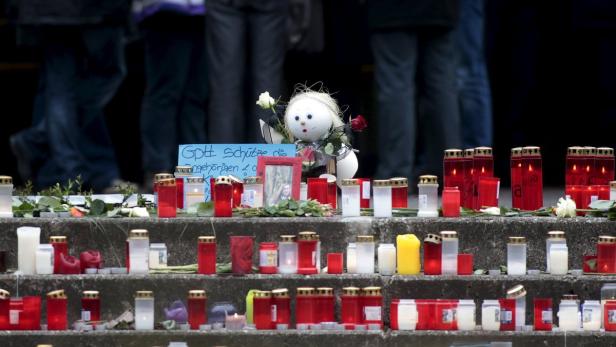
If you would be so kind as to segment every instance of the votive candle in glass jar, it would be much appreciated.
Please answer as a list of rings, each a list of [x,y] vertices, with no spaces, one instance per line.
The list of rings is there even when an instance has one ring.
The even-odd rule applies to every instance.
[[[278,272],[282,274],[293,274],[297,273],[298,265],[298,246],[295,235],[281,235],[281,239],[278,243]]]
[[[440,234],[442,240],[441,245],[442,252],[441,269],[441,273],[444,275],[448,274],[453,275],[457,274],[457,269],[458,247],[459,242],[458,239],[457,232],[453,231],[441,231]]]
[[[242,198],[242,204],[249,207],[256,208],[263,207],[263,181],[262,177],[258,176],[253,176],[244,178],[244,182]]]
[[[9,330],[10,326],[9,322],[10,320],[10,307],[11,305],[10,292],[0,288],[0,330]]]
[[[436,317],[436,308],[437,299],[416,299],[415,301],[418,313],[418,318],[416,326],[416,330],[437,330],[437,320],[441,321],[443,317]]]
[[[168,173],[158,173],[154,175],[153,184],[153,188],[154,202],[157,206],[158,204],[158,182],[163,179],[173,179],[175,175]]]
[[[396,270],[396,249],[394,245],[389,243],[379,244],[378,251],[378,269],[380,274],[389,276],[395,274]]]
[[[494,161],[492,152],[492,148],[488,147],[477,147],[474,149],[473,160],[473,177],[475,189],[474,190],[473,208],[478,209],[481,207],[479,197],[479,190],[480,178],[485,177],[494,177]]]
[[[219,176],[215,181],[214,190],[216,198],[214,201],[214,217],[232,217],[233,198],[232,183],[229,177],[223,176]]]
[[[347,247],[346,259],[347,273],[351,274],[356,273],[357,269],[356,262],[357,258],[356,253],[356,244],[354,243],[349,243]]]
[[[515,326],[516,330],[521,330],[526,324],[526,297],[527,293],[525,289],[522,285],[517,285],[507,290],[507,299],[515,299]]]
[[[523,204],[522,199],[522,173],[523,169],[522,158],[522,147],[516,147],[511,149],[510,167],[511,183],[512,205],[513,208],[522,209]]]
[[[145,274],[149,273],[149,250],[150,246],[149,242],[148,231],[144,229],[135,229],[130,231],[128,239],[130,265],[129,274]]]
[[[184,184],[184,207],[187,209],[200,203],[205,202],[205,181],[203,177],[196,177],[186,177]]]
[[[185,205],[184,203],[185,189],[186,178],[191,177],[193,172],[193,171],[191,166],[187,166],[181,165],[183,166],[176,166],[175,172],[174,174],[176,182],[177,191],[176,192],[177,208],[183,209]]]
[[[341,297],[341,319],[342,323],[346,326],[353,326],[357,324],[361,323],[362,312],[360,304],[360,288],[354,287],[345,287],[342,289],[343,293]]]
[[[592,185],[596,174],[596,169],[597,149],[596,147],[588,146],[583,147],[584,151],[584,156],[586,160],[585,173],[587,185]]]
[[[157,209],[159,218],[175,218],[177,211],[177,190],[176,179],[163,179],[158,182],[158,204]],[[181,178],[181,179],[183,183],[183,178]]]
[[[490,207],[498,207],[499,192],[500,186],[500,179],[495,177],[480,177],[478,180],[478,188],[477,208]]]
[[[252,273],[253,257],[253,236],[230,236],[230,240],[232,271],[234,274],[241,275]]]
[[[187,309],[188,317],[188,321],[190,328],[194,330],[199,329],[200,325],[207,323],[207,298],[205,290],[191,290],[188,292]]]
[[[608,185],[595,185],[593,186],[597,193],[597,198],[600,200],[609,200],[610,196],[610,186]]]
[[[559,308],[557,315],[559,319],[559,327],[561,331],[579,331],[582,325],[579,304],[576,297],[563,296],[563,298],[560,303]]]
[[[465,149],[464,152],[463,164],[464,172],[464,184],[462,189],[461,187],[461,205],[466,208],[473,208],[473,202],[475,186],[474,185],[474,170],[473,163],[474,153],[474,149]]]
[[[98,291],[88,290],[90,291],[83,291],[81,301],[81,319],[87,323],[90,322],[97,322],[101,321],[100,311],[101,307],[100,295]],[[96,325],[96,323],[93,324]]]
[[[413,234],[404,234],[396,236],[397,251],[394,249],[397,261],[393,266],[397,266],[397,272],[402,275],[415,275],[419,274],[421,270],[420,255],[420,240]]]
[[[338,208],[337,207],[338,193],[338,187],[336,181],[336,177],[332,175],[330,175],[326,178],[328,179],[327,184],[327,203],[334,209]]]
[[[13,217],[12,206],[12,198],[13,186],[12,177],[8,176],[0,176],[0,218],[7,218]]]
[[[42,275],[53,274],[54,264],[54,248],[49,244],[40,244],[36,252],[36,274]]]
[[[550,274],[550,249],[551,245],[556,244],[564,244],[566,245],[565,233],[562,231],[549,231],[548,233],[548,237],[546,240],[546,272]]]
[[[374,273],[375,265],[375,248],[374,237],[371,235],[358,235],[356,239],[356,264],[357,268],[356,273],[363,274],[370,274]]]
[[[315,274],[319,272],[317,266],[317,248],[318,240],[317,236],[315,232],[308,231],[304,231],[299,233],[298,238],[298,273],[307,275],[310,274]]]
[[[307,183],[303,182],[301,182],[300,185],[300,199],[301,201],[305,201],[308,200],[308,194],[307,192],[308,188]]]
[[[456,313],[456,309],[458,305],[458,300],[442,299],[437,299],[435,303],[436,312],[435,313],[435,321],[434,330],[457,330]]]
[[[600,273],[616,273],[616,237],[604,235],[598,237],[599,239],[597,245],[597,271]]]
[[[47,318],[48,330],[66,330],[68,325],[67,320],[67,297],[64,290],[55,290],[48,293],[47,296]]]
[[[198,239],[198,273],[207,275],[216,274],[216,265],[217,251],[216,236],[199,236]]]
[[[596,331],[600,330],[601,326],[602,319],[601,315],[602,311],[602,307],[600,301],[596,300],[586,300],[582,306],[582,320],[583,330],[588,331]]]
[[[482,304],[482,319],[481,323],[483,331],[500,331],[500,323],[501,317],[500,304],[498,300],[484,300]]]
[[[66,236],[50,236],[49,240],[54,250],[53,259],[54,259],[53,272],[55,274],[60,274],[59,269],[61,261],[61,254],[68,255],[68,245]]]
[[[362,312],[362,324],[379,324],[382,328],[382,315],[383,299],[380,287],[366,287],[361,289],[360,303]]]
[[[609,147],[597,147],[597,153],[595,163],[595,177],[592,183],[596,185],[608,185],[610,181],[613,181],[615,177],[614,176],[615,166],[614,149]]]
[[[474,300],[459,300],[457,306],[456,316],[457,320],[457,329],[463,331],[470,331],[475,330],[476,324],[476,320],[475,316],[476,310],[476,305]]]
[[[509,237],[509,240],[507,244],[507,273],[510,275],[526,275],[526,260],[527,246],[525,237]]]
[[[370,206],[371,192],[371,179],[367,178],[357,178],[360,182],[360,207],[363,208],[369,208]]]
[[[419,177],[418,190],[418,210],[417,217],[438,217],[438,189],[437,176],[431,175],[423,175]]]
[[[255,291],[253,299],[253,319],[255,326],[257,330],[269,330],[274,328],[273,324],[272,313],[271,291]]]
[[[137,291],[135,295],[135,330],[154,330],[154,295],[152,291]]]
[[[590,183],[587,179],[585,172],[586,165],[587,159],[585,156],[585,151],[583,147],[576,146],[572,146],[567,149],[566,161],[565,186],[580,185],[587,185]]]
[[[307,178],[308,190],[308,199],[312,200],[316,200],[323,205],[328,203],[327,196],[328,198],[328,185],[327,178]]]
[[[290,325],[290,300],[289,291],[285,288],[272,290],[272,320],[275,325],[282,324]]]
[[[345,217],[360,217],[360,181],[356,179],[344,179],[341,183],[341,188],[342,194],[341,198],[342,216]]]
[[[396,209],[397,208],[408,208],[408,179],[403,177],[390,178],[392,189],[392,208]]]
[[[372,184],[373,188],[373,203],[374,217],[392,217],[392,190],[391,181],[387,180],[373,180]]]
[[[600,292],[601,303],[602,307],[602,312],[605,311],[605,305],[608,300],[616,300],[616,283],[607,283],[603,285],[602,286]],[[603,324],[603,315],[601,320]]]
[[[460,275],[472,275],[473,273],[473,254],[458,254],[458,270],[457,274]]]
[[[568,272],[568,249],[566,244],[552,244],[550,247],[550,274],[555,275],[566,275]]]
[[[543,188],[542,161],[540,147],[532,146],[527,146],[522,148],[522,156],[521,158],[523,166],[522,175],[522,210],[537,210],[543,206]]]
[[[343,253],[328,253],[327,256],[327,273],[330,274],[342,274],[343,272]]]
[[[333,322],[335,321],[334,316],[335,303],[335,299],[333,293],[333,289],[328,287],[320,287],[316,289],[316,293],[314,301],[314,323]]]
[[[423,252],[424,275],[440,275],[442,266],[442,238],[438,235],[432,234],[428,234],[424,240],[424,254]]]
[[[610,190],[609,200],[613,200],[612,201],[616,200],[616,181],[611,181],[609,182]]]
[[[393,299],[390,308],[390,322],[392,330],[415,330],[417,326],[418,320],[418,316],[417,305],[415,300],[403,299]]]
[[[552,329],[553,319],[552,298],[533,298],[534,308],[534,330],[539,331],[551,331]]]
[[[457,187],[444,187],[442,195],[442,213],[443,217],[460,217],[460,211],[461,201],[460,192]]]
[[[278,257],[278,252],[277,243],[273,242],[261,242],[259,245],[259,272],[263,274],[273,274],[277,273]]]
[[[460,149],[447,149],[444,151],[443,168],[443,188],[457,188],[462,191],[464,184],[464,151]]]
[[[308,287],[298,287],[297,290],[296,300],[295,319],[297,325],[302,324],[315,324],[314,309],[314,298],[315,300],[314,292],[315,294],[314,288]]]
[[[232,186],[232,205],[235,209],[236,208],[241,206],[243,191],[243,181],[236,177],[231,175],[230,175],[228,176],[231,182]]]
[[[515,331],[516,327],[516,299],[499,299],[498,301],[500,305],[500,310],[501,314],[500,319],[500,326],[499,331]]]

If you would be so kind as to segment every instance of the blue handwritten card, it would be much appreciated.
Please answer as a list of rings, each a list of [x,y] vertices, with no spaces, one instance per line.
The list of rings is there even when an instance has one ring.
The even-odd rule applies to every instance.
[[[178,155],[178,165],[189,165],[193,167],[193,174],[196,176],[202,175],[205,179],[205,196],[208,201],[210,198],[210,178],[225,175],[232,175],[238,178],[242,179],[249,176],[255,176],[257,168],[257,158],[260,156],[296,156],[296,146],[293,144],[191,144],[189,145],[180,145]]]

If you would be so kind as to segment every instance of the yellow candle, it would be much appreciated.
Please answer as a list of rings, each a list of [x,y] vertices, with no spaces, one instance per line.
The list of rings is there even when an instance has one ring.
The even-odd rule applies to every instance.
[[[421,266],[420,261],[420,240],[413,234],[397,235],[397,261],[398,273],[404,275],[415,275],[420,273]]]
[[[252,325],[253,321],[253,299],[255,292],[260,291],[255,289],[251,289],[247,294],[246,299],[246,315],[245,313],[247,323]]]

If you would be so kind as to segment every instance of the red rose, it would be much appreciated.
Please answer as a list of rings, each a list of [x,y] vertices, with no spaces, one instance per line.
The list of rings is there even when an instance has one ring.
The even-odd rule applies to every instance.
[[[366,129],[368,125],[366,120],[365,119],[362,115],[358,115],[358,116],[350,121],[351,129],[356,132],[361,132],[365,129]]]

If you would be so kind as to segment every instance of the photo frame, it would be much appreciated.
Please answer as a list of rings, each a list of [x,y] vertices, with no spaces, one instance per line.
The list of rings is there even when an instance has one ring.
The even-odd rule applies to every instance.
[[[300,188],[302,165],[302,161],[300,157],[285,157],[259,156],[257,164],[257,175],[263,177],[263,206],[267,207],[275,205],[282,200],[289,199],[299,200],[300,194]]]

